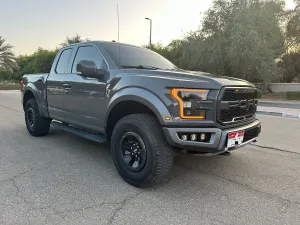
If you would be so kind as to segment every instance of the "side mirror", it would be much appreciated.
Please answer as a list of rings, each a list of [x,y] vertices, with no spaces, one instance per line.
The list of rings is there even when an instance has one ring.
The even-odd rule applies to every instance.
[[[104,78],[106,71],[102,69],[97,69],[96,63],[94,61],[82,60],[83,61],[79,61],[77,65],[76,64],[77,74],[83,77],[95,78],[100,79]]]

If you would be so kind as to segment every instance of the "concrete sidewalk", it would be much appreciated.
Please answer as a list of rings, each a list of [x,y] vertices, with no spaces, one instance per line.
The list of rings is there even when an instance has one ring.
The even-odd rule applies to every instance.
[[[270,107],[277,107],[284,108],[299,109],[300,111],[300,101],[281,101],[271,100],[259,99],[258,104],[259,106]]]
[[[257,113],[257,114],[266,115],[279,116],[292,118],[296,118],[300,119],[300,109],[290,108],[272,107],[258,106]]]

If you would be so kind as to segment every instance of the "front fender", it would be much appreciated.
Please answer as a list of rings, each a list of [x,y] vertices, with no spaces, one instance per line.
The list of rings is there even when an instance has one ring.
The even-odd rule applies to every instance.
[[[107,110],[106,119],[106,123],[111,110],[119,103],[125,101],[135,101],[145,105],[146,106],[155,114],[161,125],[165,126],[172,123],[173,119],[170,114],[165,104],[155,95],[147,90],[135,87],[129,87],[131,88],[126,88],[121,90],[113,95],[113,96],[108,103]],[[165,120],[165,117],[170,117],[170,120]]]

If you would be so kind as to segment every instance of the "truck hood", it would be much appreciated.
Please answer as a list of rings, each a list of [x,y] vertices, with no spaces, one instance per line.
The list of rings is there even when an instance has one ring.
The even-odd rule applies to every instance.
[[[174,87],[174,86],[183,87],[197,88],[204,85],[205,87],[213,89],[220,89],[225,86],[243,86],[254,87],[254,85],[249,82],[244,80],[231,77],[219,76],[203,72],[192,71],[182,70],[142,70],[130,69],[125,71],[129,74],[134,74],[134,76],[139,76],[141,77],[155,79],[163,81]]]

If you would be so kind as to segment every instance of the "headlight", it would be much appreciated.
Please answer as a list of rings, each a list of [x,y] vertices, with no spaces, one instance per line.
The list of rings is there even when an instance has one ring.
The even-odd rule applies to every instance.
[[[175,88],[171,90],[171,95],[178,101],[180,109],[180,117],[186,119],[204,119],[205,117],[205,111],[203,110],[197,110],[193,108],[193,101],[202,100],[202,101],[207,99],[207,96],[209,92],[209,90],[194,89],[179,89]]]

